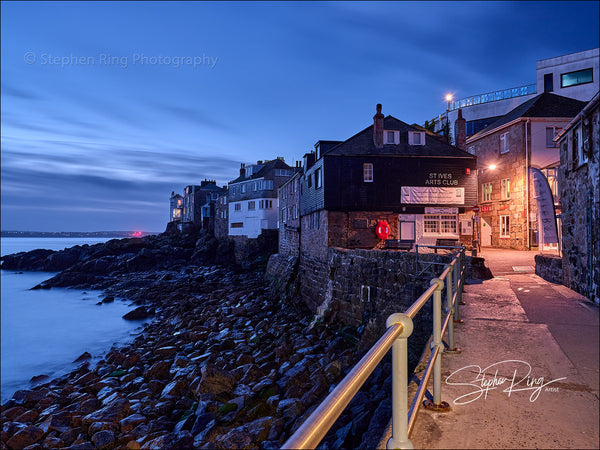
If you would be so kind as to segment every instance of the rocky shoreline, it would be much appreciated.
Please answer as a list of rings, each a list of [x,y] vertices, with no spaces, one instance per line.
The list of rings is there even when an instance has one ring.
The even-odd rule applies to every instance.
[[[59,252],[40,250],[3,257],[2,270],[61,270],[57,275],[35,288],[62,286],[104,290],[104,302],[122,298],[137,304],[131,318],[153,319],[130,345],[111,349],[94,368],[85,360],[74,372],[50,381],[43,380],[30,389],[18,391],[2,407],[1,449],[44,449],[48,448],[97,449],[279,448],[360,358],[365,342],[358,328],[318,321],[295,296],[275,297],[263,280],[265,255],[247,254],[242,267],[234,265],[231,245],[203,235],[162,235],[133,239],[121,239],[90,246],[78,246]],[[321,444],[325,448],[373,447],[387,423],[391,413],[389,361],[379,366]]]

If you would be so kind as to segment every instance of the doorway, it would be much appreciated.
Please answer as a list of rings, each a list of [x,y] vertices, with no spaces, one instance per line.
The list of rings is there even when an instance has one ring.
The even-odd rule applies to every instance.
[[[491,246],[491,236],[492,232],[490,224],[484,218],[480,218],[481,222],[481,245],[484,246]]]
[[[400,225],[400,233],[399,239],[409,241],[415,241],[415,222],[402,222],[401,220]]]

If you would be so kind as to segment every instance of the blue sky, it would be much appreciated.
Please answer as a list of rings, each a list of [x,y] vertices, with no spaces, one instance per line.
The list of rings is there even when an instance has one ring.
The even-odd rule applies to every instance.
[[[169,194],[209,177],[222,186],[238,175],[239,164],[283,156],[290,164],[312,149],[318,139],[344,140],[372,123],[376,103],[383,103],[383,112],[409,123],[422,123],[445,110],[444,94],[451,92],[458,98],[493,90],[535,83],[535,61],[598,47],[598,2],[552,2],[310,2],[306,3],[250,2],[1,2],[1,229],[6,230],[57,231],[140,230],[163,231],[167,223]]]

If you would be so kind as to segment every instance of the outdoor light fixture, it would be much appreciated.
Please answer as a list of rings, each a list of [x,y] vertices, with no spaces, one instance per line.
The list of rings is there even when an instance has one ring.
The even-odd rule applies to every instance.
[[[496,168],[497,166],[495,164],[491,164],[487,167],[491,170],[497,169]]]

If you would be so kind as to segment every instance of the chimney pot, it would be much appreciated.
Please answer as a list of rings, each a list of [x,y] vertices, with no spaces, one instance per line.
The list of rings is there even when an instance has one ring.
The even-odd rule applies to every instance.
[[[377,112],[373,118],[374,120],[373,137],[374,143],[376,148],[383,148],[383,143],[384,121],[384,116],[381,111],[382,111],[382,105],[377,103],[376,108]]]

